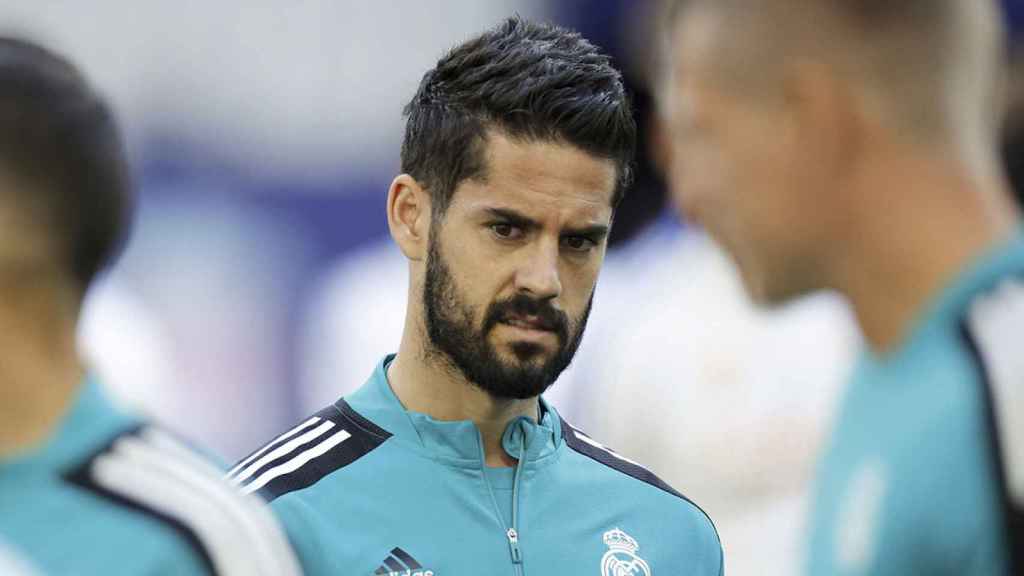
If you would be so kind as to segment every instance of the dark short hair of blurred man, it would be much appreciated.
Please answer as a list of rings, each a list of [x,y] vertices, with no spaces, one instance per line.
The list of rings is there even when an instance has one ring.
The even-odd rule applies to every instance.
[[[840,409],[833,436],[820,467],[810,522],[807,570],[809,574],[1009,574],[1022,572],[1024,481],[1021,343],[1024,339],[1024,238],[998,152],[1002,108],[1005,47],[997,9],[993,0],[908,0],[904,1],[814,0],[768,3],[745,0],[684,0],[675,2],[671,26],[671,79],[665,90],[672,123],[674,167],[686,191],[687,210],[731,255],[751,296],[771,306],[817,290],[836,289],[850,302],[867,346]]]
[[[92,280],[115,258],[131,218],[131,183],[121,137],[109,107],[71,63],[47,49],[24,40],[0,36],[0,539],[17,549],[22,559],[48,574],[172,573],[181,574],[298,574],[298,565],[283,533],[263,505],[221,481],[219,471],[169,435],[114,407],[76,352],[76,326],[83,297]]]
[[[390,185],[386,211],[392,237],[409,262],[408,308],[399,353],[381,359],[364,387],[333,404],[240,462],[231,473],[236,482],[273,500],[309,574],[408,574],[537,573],[566,575],[679,573],[721,575],[721,548],[713,525],[701,510],[647,471],[572,428],[540,396],[573,358],[586,324],[615,209],[629,182],[636,128],[620,74],[592,44],[568,29],[512,18],[450,50],[425,76],[408,107],[401,173]]]

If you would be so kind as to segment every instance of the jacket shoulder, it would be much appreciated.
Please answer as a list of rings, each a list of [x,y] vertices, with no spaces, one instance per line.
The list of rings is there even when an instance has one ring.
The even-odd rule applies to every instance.
[[[229,471],[228,477],[246,493],[257,492],[270,501],[289,493],[310,487],[325,477],[349,465],[370,453],[390,438],[391,434],[356,412],[345,400],[339,400],[275,438],[242,460]]]
[[[678,499],[683,503],[695,509],[705,518],[717,536],[717,530],[709,515],[691,499],[671,486],[645,467],[619,454],[562,420],[562,432],[563,438],[569,448],[575,452],[616,473],[629,477],[653,487]]]

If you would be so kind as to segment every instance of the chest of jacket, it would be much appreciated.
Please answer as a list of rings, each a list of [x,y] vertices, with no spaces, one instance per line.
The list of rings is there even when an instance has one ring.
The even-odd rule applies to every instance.
[[[309,574],[399,575],[408,576],[455,575],[637,575],[672,572],[683,560],[680,534],[665,533],[664,528],[673,524],[670,512],[656,510],[641,498],[622,498],[622,491],[597,479],[583,483],[573,482],[573,463],[565,454],[539,468],[525,467],[518,491],[519,505],[514,547],[509,534],[512,491],[500,486],[491,486],[482,470],[447,466],[424,459],[390,457],[378,463],[373,456],[303,491],[302,498],[289,494],[273,502],[289,526],[299,527],[298,546]],[[377,458],[388,455],[382,449]]]

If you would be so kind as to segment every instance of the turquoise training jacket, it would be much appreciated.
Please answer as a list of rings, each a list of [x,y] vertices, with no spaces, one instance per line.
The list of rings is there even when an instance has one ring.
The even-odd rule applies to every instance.
[[[865,350],[840,408],[833,433],[819,467],[811,516],[806,574],[817,576],[894,576],[912,574],[935,576],[995,576],[1024,574],[1024,233],[1022,229],[1013,240],[977,258],[944,287],[919,314],[903,343],[883,356]]]
[[[613,452],[564,422],[553,408],[542,400],[540,423],[521,416],[506,426],[502,446],[519,463],[513,468],[486,468],[480,433],[471,421],[443,422],[404,409],[388,384],[385,369],[394,356],[383,359],[363,387],[294,427],[236,465],[229,474],[245,491],[262,493],[269,500],[285,526],[307,574],[314,576],[451,576],[486,575],[633,576],[669,575],[722,576],[724,555],[712,521],[699,507],[642,467]]]
[[[50,438],[43,443],[14,456],[0,458],[0,576],[45,575],[252,576],[297,576],[300,569],[284,534],[267,508],[255,498],[238,494],[222,477],[222,470],[204,460],[172,436],[113,406],[94,379],[87,379],[80,385],[75,401]]]

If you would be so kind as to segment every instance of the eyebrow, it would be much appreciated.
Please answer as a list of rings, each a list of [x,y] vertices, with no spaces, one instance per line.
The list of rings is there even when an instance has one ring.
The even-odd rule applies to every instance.
[[[484,211],[489,215],[494,218],[500,219],[508,223],[524,229],[533,230],[541,227],[540,223],[519,212],[510,209],[496,208],[488,208]]]
[[[610,229],[607,225],[596,224],[579,228],[566,228],[567,235],[572,236],[581,236],[599,242],[608,236]]]
[[[510,224],[517,226],[526,230],[534,230],[541,228],[541,224],[535,220],[521,213],[511,209],[499,208],[488,208],[484,211],[494,218],[500,219]],[[598,242],[608,236],[610,229],[608,225],[600,224],[595,224],[581,227],[568,227],[563,230],[564,235],[571,236],[581,236],[590,238]]]

